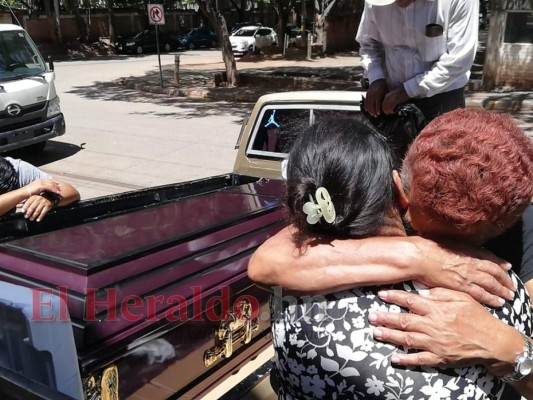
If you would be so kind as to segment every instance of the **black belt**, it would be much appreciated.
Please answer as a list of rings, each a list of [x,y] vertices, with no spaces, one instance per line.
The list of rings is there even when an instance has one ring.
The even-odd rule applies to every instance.
[[[463,86],[461,88],[437,94],[433,96],[425,98],[414,99],[410,100],[422,111],[428,122],[438,116],[446,112],[459,108],[465,108],[465,90]]]

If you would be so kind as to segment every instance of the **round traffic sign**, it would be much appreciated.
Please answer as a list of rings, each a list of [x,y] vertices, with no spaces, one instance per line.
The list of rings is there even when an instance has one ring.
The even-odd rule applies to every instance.
[[[151,24],[164,24],[164,13],[163,6],[158,4],[150,4],[149,7],[149,13],[148,11],[149,19]]]

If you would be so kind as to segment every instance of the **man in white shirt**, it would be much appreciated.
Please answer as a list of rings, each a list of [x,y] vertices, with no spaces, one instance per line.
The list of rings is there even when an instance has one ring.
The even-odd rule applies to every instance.
[[[468,81],[471,67],[475,56],[478,38],[479,0],[366,0],[365,8],[356,38],[360,45],[361,60],[370,84],[365,103],[366,110],[372,115],[376,116],[382,113],[393,114],[397,106],[410,100],[422,110],[428,121],[447,111],[464,106],[464,87]]]

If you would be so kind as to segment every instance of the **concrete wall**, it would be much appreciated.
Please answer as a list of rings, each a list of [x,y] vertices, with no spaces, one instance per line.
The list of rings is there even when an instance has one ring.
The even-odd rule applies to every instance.
[[[125,36],[147,29],[148,25],[147,16],[136,12],[130,12],[128,13],[117,13],[113,15],[113,23],[115,30],[115,34]],[[164,31],[175,33],[180,33],[200,24],[201,19],[194,11],[186,12],[165,12],[165,25],[160,27]],[[49,22],[45,15],[31,18],[24,16],[24,22],[25,28],[33,39],[37,42],[51,42],[48,26]],[[81,14],[85,21],[90,18],[90,33],[93,38],[104,37],[109,37],[109,17],[107,13],[94,13],[89,16],[86,14]],[[80,36],[76,20],[74,15],[62,15],[60,16],[62,34],[65,41],[73,40]]]
[[[360,19],[360,12],[349,12],[339,14],[332,13],[327,18],[325,23],[327,32],[327,50],[332,52],[346,50],[356,49],[355,36]],[[123,12],[115,11],[112,16],[115,36],[128,36],[148,28],[148,19],[146,13],[136,12],[137,11]],[[51,43],[54,30],[54,21],[47,18],[42,11],[39,15],[29,16],[20,12],[19,19],[24,27],[36,43]],[[181,10],[179,11],[165,11],[165,20],[166,24],[160,27],[162,31],[170,33],[185,33],[191,28],[202,25],[202,19],[199,13],[192,10]],[[105,10],[93,10],[89,16],[83,8],[81,17],[86,21],[90,20],[90,35],[93,40],[102,37],[109,37],[109,16]],[[276,28],[277,20],[277,14],[271,9],[264,7],[248,11],[247,20],[251,22],[259,22],[264,25]],[[81,35],[74,15],[62,14],[60,17],[61,31],[64,42],[74,41]],[[229,30],[237,21],[237,16],[235,12],[226,12],[226,21]]]
[[[510,90],[533,90],[533,33],[529,31],[531,23],[527,24],[529,18],[530,23],[533,18],[533,10],[530,3],[523,4],[519,2],[512,10],[496,7],[492,10],[483,71],[483,90],[501,89]]]
[[[200,14],[192,10],[188,11],[165,11],[165,25],[160,26],[161,30],[170,33],[185,33],[192,28],[200,26],[203,23]],[[145,13],[135,12],[115,12],[113,15],[113,23],[115,30],[115,35],[120,36],[127,36],[148,28],[148,18]],[[33,16],[31,19],[27,14],[23,18],[23,24],[30,35],[36,42],[51,42],[50,36],[49,21],[45,15]],[[81,16],[86,20],[90,19],[90,33],[93,38],[104,37],[109,37],[109,18],[107,12],[98,10],[89,15],[84,12]],[[66,41],[71,41],[80,36],[75,17],[75,15],[60,15],[60,20],[63,39]],[[263,21],[262,23],[267,26],[273,26],[276,19],[276,14],[272,11],[261,11],[253,11],[250,21]],[[231,14],[227,19],[228,30],[236,22],[235,15]]]

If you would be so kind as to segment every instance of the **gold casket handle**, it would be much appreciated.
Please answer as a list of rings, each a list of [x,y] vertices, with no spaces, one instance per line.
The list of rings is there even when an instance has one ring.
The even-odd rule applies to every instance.
[[[234,312],[230,312],[225,319],[221,321],[220,326],[216,328],[214,334],[215,342],[214,346],[207,350],[204,354],[204,363],[206,367],[209,367],[222,358],[229,358],[233,353],[233,346],[240,342],[247,344],[251,342],[254,331],[259,330],[257,318],[251,319],[252,311],[249,300],[243,299],[240,304],[240,314],[242,318],[238,318]]]

